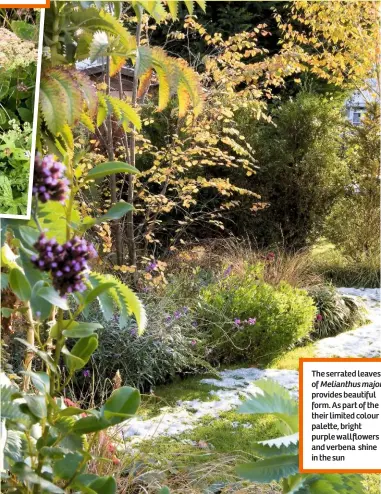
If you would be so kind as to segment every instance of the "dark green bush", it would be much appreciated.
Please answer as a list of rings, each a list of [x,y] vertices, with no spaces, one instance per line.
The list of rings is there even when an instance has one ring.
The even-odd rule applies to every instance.
[[[252,215],[234,217],[240,233],[244,231],[256,238],[259,247],[278,244],[288,249],[297,250],[313,242],[321,233],[324,221],[334,202],[341,182],[345,166],[341,158],[342,107],[343,101],[301,91],[297,96],[274,109],[272,113],[273,122],[267,123],[257,121],[244,110],[237,114],[238,127],[255,151],[258,168],[257,174],[246,181],[246,187],[260,194],[261,200],[268,206]]]
[[[243,274],[233,274],[205,288],[201,292],[202,301],[199,313],[200,324],[210,349],[209,359],[213,362],[219,362],[230,363],[243,360],[253,363],[266,363],[274,357],[289,349],[299,341],[310,333],[316,313],[316,308],[306,291],[294,288],[284,282],[275,287],[263,282],[261,264],[254,267],[248,267]]]
[[[145,302],[148,319],[148,327],[142,335],[137,335],[136,323],[132,320],[130,325],[124,329],[120,328],[117,316],[113,321],[103,322],[104,329],[99,331],[99,345],[87,368],[93,378],[94,388],[92,394],[99,397],[108,395],[112,390],[112,379],[119,370],[124,385],[128,385],[136,387],[142,391],[148,391],[155,386],[170,381],[176,374],[188,372],[193,373],[207,367],[206,363],[198,357],[200,345],[191,310],[187,307],[174,307],[170,300],[156,298]],[[83,393],[90,376],[86,375],[77,375],[76,389]],[[87,317],[88,321],[102,322],[102,316],[95,307]]]
[[[348,169],[343,186],[338,192],[338,198],[325,224],[325,236],[336,245],[344,255],[360,263],[366,261],[380,257],[380,160],[379,137],[380,108],[377,102],[368,105],[367,111],[362,119],[361,125],[352,125],[348,124],[343,139],[345,147],[345,158]]]
[[[365,313],[365,309],[362,303],[355,298],[345,295],[340,294],[332,285],[321,285],[309,290],[309,294],[313,299],[318,310],[318,314],[315,323],[315,327],[311,334],[311,338],[318,339],[333,336],[353,328],[357,325],[363,324],[366,320]]]

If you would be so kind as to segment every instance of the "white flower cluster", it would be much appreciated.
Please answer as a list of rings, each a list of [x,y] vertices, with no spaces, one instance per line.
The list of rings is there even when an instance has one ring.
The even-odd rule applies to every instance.
[[[37,62],[37,51],[33,42],[21,40],[19,37],[12,32],[4,28],[0,28],[0,70],[13,70],[19,67],[24,67]]]

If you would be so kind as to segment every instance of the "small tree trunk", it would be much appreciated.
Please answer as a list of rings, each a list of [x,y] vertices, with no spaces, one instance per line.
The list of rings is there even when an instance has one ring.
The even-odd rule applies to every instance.
[[[131,265],[136,265],[136,245],[134,233],[134,222],[133,211],[127,212],[127,239],[129,255],[129,261]],[[138,74],[139,66],[139,57],[137,51],[136,61],[134,69],[134,74],[132,92],[132,107],[137,107]],[[132,133],[130,141],[130,164],[134,167],[136,163],[135,146],[135,127],[132,125]],[[134,175],[129,175],[128,178],[129,185],[128,190],[128,201],[132,206],[134,202],[134,191],[135,179]],[[136,41],[137,49],[140,45],[141,31],[142,25],[141,21],[137,24],[136,31]]]
[[[34,325],[32,311],[29,303],[27,306],[27,310],[26,314],[28,322],[28,326],[26,336],[26,340],[29,344],[34,346],[35,341],[34,332]],[[24,371],[31,372],[32,368],[32,364],[34,353],[28,348],[26,351],[24,363]],[[23,382],[23,391],[28,391],[30,386],[30,378],[28,375],[24,375]]]
[[[113,223],[115,234],[116,253],[117,257],[117,262],[120,266],[123,262],[123,244],[121,234],[120,224],[118,220],[115,220]],[[109,161],[114,161],[114,148],[113,143],[112,120],[111,112],[107,118],[107,152]],[[111,199],[113,205],[117,202],[117,195],[116,174],[110,176],[110,185]],[[106,74],[107,94],[110,95],[110,59],[111,58],[107,57],[106,68]]]

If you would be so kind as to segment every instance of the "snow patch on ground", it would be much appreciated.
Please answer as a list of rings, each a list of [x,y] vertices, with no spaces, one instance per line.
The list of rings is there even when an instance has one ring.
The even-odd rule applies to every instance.
[[[340,334],[334,337],[323,339],[316,343],[316,357],[364,357],[373,358],[381,355],[381,318],[380,295],[380,289],[339,288],[338,290],[344,294],[356,297],[361,297],[368,311],[367,317],[372,322],[354,330]]]
[[[258,391],[254,381],[265,378],[273,379],[290,391],[294,397],[298,398],[298,372],[293,370],[285,370],[248,368],[221,371],[217,379],[202,379],[200,383],[212,385],[220,389],[209,391],[214,400],[205,402],[200,400],[178,401],[176,409],[162,408],[160,414],[154,418],[145,420],[135,417],[122,425],[120,431],[123,436],[132,446],[145,439],[161,436],[176,436],[197,426],[201,419],[206,416],[217,418],[224,412],[234,409],[241,403],[242,399]],[[341,334],[335,337],[321,340],[316,344],[316,356],[327,357],[375,357],[381,355],[381,322],[380,289],[372,289],[339,288],[341,293],[362,298],[369,312],[368,317],[371,323],[349,332]]]

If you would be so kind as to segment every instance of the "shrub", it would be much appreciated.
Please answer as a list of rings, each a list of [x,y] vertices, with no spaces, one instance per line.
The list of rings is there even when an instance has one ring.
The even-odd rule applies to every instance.
[[[323,238],[312,251],[311,255],[311,259],[315,272],[320,274],[326,280],[337,286],[349,287],[376,288],[380,287],[380,257],[376,254],[365,256],[358,260],[343,255],[333,244],[328,244]]]
[[[309,290],[309,294],[313,299],[317,307],[318,311],[313,332],[310,334],[313,338],[318,339],[335,335],[353,328],[357,324],[365,323],[365,308],[362,303],[358,301],[354,298],[349,296],[340,294],[332,285],[320,285]]]
[[[232,274],[202,290],[201,294],[202,302],[199,315],[200,323],[205,332],[206,338],[211,347],[210,359],[214,361],[229,363],[245,359],[253,363],[264,363],[269,361],[275,356],[289,349],[302,338],[308,335],[311,330],[316,311],[313,301],[304,290],[297,289],[284,282],[275,287],[263,282],[263,266],[258,264],[254,266],[248,266],[244,274]]]
[[[379,133],[380,109],[378,103],[368,104],[367,111],[362,120],[361,126],[349,125],[344,139],[345,147],[345,156],[348,168],[347,180],[340,192],[340,198],[336,203],[326,221],[325,228],[325,234],[344,254],[357,261],[361,261],[376,256],[380,256],[380,184]]]
[[[77,398],[86,399],[83,390],[88,390],[89,374],[93,376],[93,387],[90,393],[99,399],[110,394],[113,386],[112,379],[119,370],[123,384],[136,387],[143,391],[149,391],[152,387],[170,381],[176,374],[186,372],[193,373],[207,366],[199,357],[198,352],[200,344],[194,324],[194,319],[188,307],[173,307],[167,297],[161,299],[152,297],[147,301],[146,308],[148,319],[148,327],[144,334],[138,336],[136,323],[131,319],[125,328],[120,327],[117,317],[105,324],[104,329],[99,331],[99,345],[87,368],[90,372],[77,378],[76,387]],[[98,310],[92,310],[86,321],[102,322],[103,318]]]
[[[20,128],[16,121],[10,121],[12,128],[6,132],[0,134],[0,212],[3,214],[25,214],[27,210],[28,190],[30,167],[30,151],[32,142],[32,130],[29,124],[25,122],[23,130]]]
[[[296,250],[304,247],[320,235],[325,219],[337,195],[337,189],[342,180],[344,165],[340,158],[342,118],[341,112],[342,102],[338,100],[330,100],[322,96],[303,92],[275,109],[272,116],[273,122],[258,124],[253,116],[250,123],[245,122],[242,132],[255,150],[255,155],[259,169],[252,182],[267,207],[256,212],[248,223],[241,217],[236,218],[241,232],[245,231],[256,237],[259,244],[267,246],[276,243],[288,249]],[[246,187],[250,189],[250,182]]]

